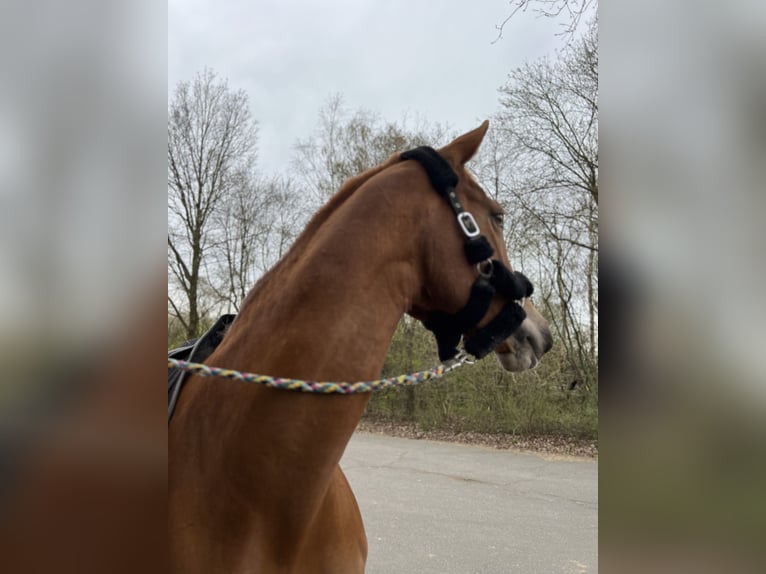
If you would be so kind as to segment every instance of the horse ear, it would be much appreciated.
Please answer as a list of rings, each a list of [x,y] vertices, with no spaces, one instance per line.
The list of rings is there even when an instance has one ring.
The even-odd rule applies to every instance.
[[[463,165],[473,157],[477,151],[487,131],[490,122],[486,119],[479,127],[460,136],[450,143],[439,150],[442,155],[450,158],[461,165]]]

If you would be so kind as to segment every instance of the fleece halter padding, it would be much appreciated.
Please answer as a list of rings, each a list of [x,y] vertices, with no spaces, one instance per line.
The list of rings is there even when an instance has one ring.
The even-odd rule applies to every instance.
[[[476,330],[464,345],[467,352],[481,359],[515,332],[526,317],[526,313],[518,302],[532,294],[532,284],[523,274],[511,271],[499,261],[490,259],[494,252],[486,237],[482,236],[473,216],[464,209],[457,196],[456,189],[459,179],[447,161],[432,148],[423,146],[400,154],[403,160],[415,160],[424,168],[431,184],[439,194],[447,200],[455,214],[465,240],[464,250],[468,262],[473,265],[488,261],[492,264],[489,277],[478,276],[472,286],[468,301],[462,309],[453,314],[438,312],[432,314],[423,325],[435,334],[440,361],[447,361],[458,354],[457,348],[465,333],[475,328],[486,314],[493,298],[498,292],[509,301],[498,314],[484,327]]]

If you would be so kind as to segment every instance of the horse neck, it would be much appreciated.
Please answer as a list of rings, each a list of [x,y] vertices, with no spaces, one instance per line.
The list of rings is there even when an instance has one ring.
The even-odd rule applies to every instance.
[[[369,208],[359,213],[358,205],[343,205],[340,213],[317,232],[314,241],[304,242],[300,253],[290,253],[263,286],[259,285],[247,299],[226,341],[237,363],[246,367],[284,377],[324,380],[363,380],[377,377],[380,373],[392,335],[398,321],[407,310],[419,287],[414,243],[407,241],[404,220],[391,211]]]
[[[220,347],[209,359],[213,365],[289,378],[332,381],[357,381],[378,378],[396,325],[420,289],[421,280],[418,274],[416,243],[411,236],[413,216],[393,207],[397,204],[386,199],[383,190],[377,189],[366,197],[359,191],[340,205],[309,239],[304,238],[252,291]],[[247,436],[270,436],[279,427],[285,434],[274,438],[273,449],[288,449],[299,459],[312,458],[312,468],[328,470],[337,463],[369,399],[369,394],[328,397],[250,387],[235,390],[226,410],[239,422],[231,440],[250,440]]]

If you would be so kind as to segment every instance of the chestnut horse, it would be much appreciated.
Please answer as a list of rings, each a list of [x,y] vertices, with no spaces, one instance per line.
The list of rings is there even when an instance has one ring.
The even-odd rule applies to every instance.
[[[219,347],[205,362],[219,367],[310,380],[346,381],[369,380],[379,376],[397,323],[405,312],[425,321],[436,314],[454,313],[464,307],[481,268],[466,261],[461,230],[448,203],[437,194],[422,165],[395,155],[384,163],[348,180],[314,217],[286,255],[252,289]],[[338,463],[369,399],[369,395],[332,396],[295,393],[232,381],[192,378],[187,382],[169,429],[169,520],[172,573],[235,573],[356,574],[364,572],[367,546],[360,510]],[[477,151],[489,126],[487,122],[460,137],[438,151],[457,176],[456,195],[489,242],[497,261],[510,268],[503,239],[501,207],[487,196],[463,166]],[[509,338],[492,343],[504,369],[521,370],[533,367],[552,344],[547,324],[528,298],[520,298],[522,323]],[[492,322],[509,302],[500,294],[494,296],[478,327]]]

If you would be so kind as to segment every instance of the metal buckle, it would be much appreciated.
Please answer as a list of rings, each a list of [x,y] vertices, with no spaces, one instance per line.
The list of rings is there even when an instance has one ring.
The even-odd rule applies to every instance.
[[[453,358],[448,360],[443,363],[444,373],[446,373],[466,364],[471,365],[475,363],[475,361],[471,359],[470,355],[461,348]]]
[[[486,279],[490,279],[492,277],[494,270],[494,265],[492,259],[488,259],[475,265],[480,276]],[[486,271],[481,267],[484,265],[488,265],[488,269]]]
[[[471,238],[480,235],[479,227],[475,219],[471,213],[463,211],[456,216],[461,229],[466,237]]]

